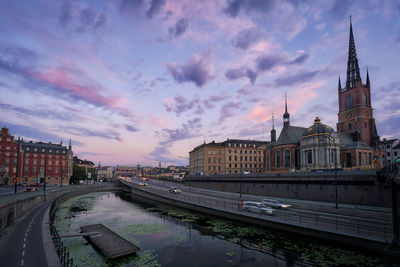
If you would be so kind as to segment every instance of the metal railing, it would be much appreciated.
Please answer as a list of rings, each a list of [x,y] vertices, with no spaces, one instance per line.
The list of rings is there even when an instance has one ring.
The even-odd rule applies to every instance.
[[[186,203],[241,215],[269,221],[319,230],[354,236],[386,242],[390,241],[392,237],[392,223],[385,221],[339,215],[322,214],[317,212],[286,210],[276,210],[274,216],[254,213],[242,210],[240,202],[234,201],[208,196],[195,196],[187,194],[175,194],[168,191],[148,186],[140,186],[135,183],[124,181],[120,181],[126,184],[140,190],[161,196],[165,198],[172,199]]]
[[[50,220],[50,230],[54,245],[60,260],[61,266],[66,267],[75,267],[78,265],[74,265],[73,260],[69,253],[64,245],[63,241],[62,241],[56,228],[53,224],[52,220]]]
[[[85,188],[89,188],[98,187],[100,188],[110,186],[108,185],[93,184],[91,185],[70,185],[61,187],[57,186],[53,187],[46,187],[46,189],[44,192],[43,187],[37,187],[40,189],[35,191],[29,192],[23,192],[23,191],[15,193],[0,195],[0,204],[5,204],[12,203],[18,201],[23,200],[34,197],[39,196],[50,193],[57,192],[73,190]]]

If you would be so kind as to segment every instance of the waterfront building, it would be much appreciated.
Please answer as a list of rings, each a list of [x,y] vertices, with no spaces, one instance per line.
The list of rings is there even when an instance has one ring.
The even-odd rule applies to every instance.
[[[72,175],[72,159],[73,155],[71,141],[68,147],[62,145],[62,141],[58,144],[38,142],[19,140],[19,142],[10,134],[8,129],[4,127],[1,129],[0,144],[0,184],[11,184],[16,177],[20,183],[29,184],[43,182],[45,177],[47,183],[54,184],[58,184],[64,181],[68,183],[69,179]]]
[[[269,142],[252,140],[228,139],[226,141],[218,143],[214,141],[200,145],[189,152],[189,175],[203,174],[207,175],[222,174],[231,174],[243,172],[259,173],[264,171],[265,167],[265,150],[268,143]]]

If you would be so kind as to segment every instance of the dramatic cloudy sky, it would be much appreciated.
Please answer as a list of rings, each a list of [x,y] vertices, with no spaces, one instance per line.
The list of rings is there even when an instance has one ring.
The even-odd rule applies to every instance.
[[[8,127],[13,135],[22,137],[26,140],[67,143],[71,138],[75,155],[104,165],[129,164],[188,164],[188,151],[205,141],[223,141],[230,138],[269,140],[273,113],[278,134],[282,126],[282,115],[284,111],[284,93],[287,92],[292,125],[307,127],[312,124],[315,116],[320,116],[323,123],[336,127],[337,115],[337,92],[338,74],[345,83],[349,26],[349,15],[352,15],[356,45],[363,83],[368,66],[371,80],[374,112],[379,134],[385,138],[400,137],[400,0],[338,0],[334,1],[276,0],[173,0],[57,1],[35,0],[28,1],[2,0],[0,6],[0,125]]]

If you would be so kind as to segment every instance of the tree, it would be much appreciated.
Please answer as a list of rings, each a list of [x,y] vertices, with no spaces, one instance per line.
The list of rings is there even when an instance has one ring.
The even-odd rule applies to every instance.
[[[73,174],[70,179],[69,183],[72,184],[79,184],[79,180],[86,180],[87,178],[86,172],[84,167],[81,167],[79,166],[75,163],[73,163]]]

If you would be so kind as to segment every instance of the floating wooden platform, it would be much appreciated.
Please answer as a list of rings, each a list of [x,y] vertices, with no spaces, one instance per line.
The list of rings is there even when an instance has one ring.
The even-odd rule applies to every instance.
[[[99,249],[107,258],[111,259],[132,254],[141,249],[130,242],[118,235],[102,224],[93,224],[91,225],[81,226],[80,228],[82,233],[90,233],[97,232],[99,235],[92,235],[87,237],[91,243]]]

